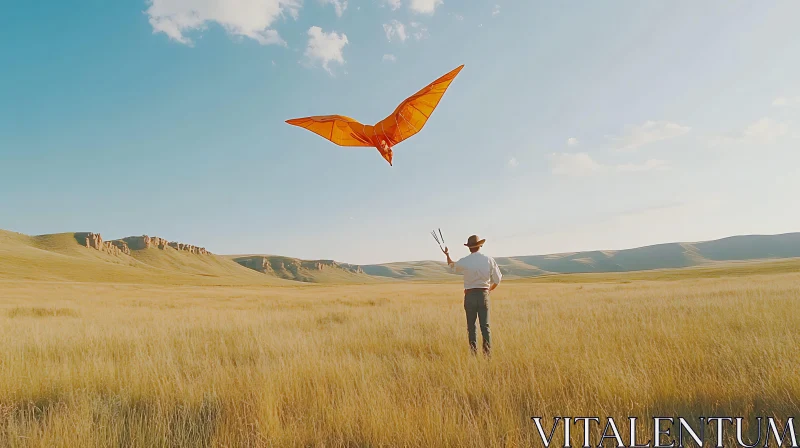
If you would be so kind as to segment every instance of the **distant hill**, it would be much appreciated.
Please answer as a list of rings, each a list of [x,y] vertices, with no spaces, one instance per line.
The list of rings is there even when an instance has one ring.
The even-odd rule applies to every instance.
[[[322,283],[345,284],[397,281],[459,281],[460,277],[450,272],[444,263],[435,261],[420,261],[367,265],[355,265],[328,260],[304,260],[272,255],[215,255],[201,247],[169,241],[158,237],[138,236],[106,241],[97,233],[67,233],[33,236],[0,230],[0,279],[59,280],[94,282],[107,282],[214,285],[219,284],[294,285],[302,283]],[[800,232],[777,235],[759,235],[737,236],[710,241],[690,243],[670,243],[623,250],[593,251],[531,256],[501,257],[495,258],[506,278],[532,278],[544,275],[571,273],[612,273],[677,268],[711,266],[730,262],[800,257]]]
[[[142,236],[127,239],[132,245],[123,244],[123,240],[103,241],[100,235],[91,233],[67,233],[32,236],[0,230],[0,279],[130,283],[203,285],[232,284],[257,284],[272,285],[295,284],[281,279],[265,276],[244,267],[224,257],[212,254],[195,246],[173,243],[173,248],[167,240]]]
[[[738,236],[703,242],[687,243],[668,243],[623,250],[592,251],[530,256],[502,257],[495,258],[503,274],[509,278],[527,278],[553,274],[580,273],[607,273],[708,266],[723,262],[774,259],[800,257],[800,232],[777,235],[760,235]],[[233,259],[242,265],[269,275],[303,281],[318,282],[357,280],[364,282],[368,278],[390,280],[423,281],[443,281],[456,280],[460,277],[451,273],[444,262],[428,261],[418,261],[356,266],[327,260],[301,260],[285,257],[265,255],[233,257]],[[288,275],[285,266],[290,266]],[[312,268],[317,265],[325,267]]]
[[[301,260],[289,257],[260,255],[248,255],[244,256],[227,256],[233,261],[245,267],[262,273],[266,275],[288,280],[313,283],[373,283],[387,280],[372,276],[364,272],[361,266],[339,263],[332,260]]]
[[[417,262],[401,262],[373,265],[367,265],[361,266],[362,270],[367,274],[377,277],[408,280],[443,281],[457,279],[459,277],[451,273],[445,263],[432,261],[419,261]]]
[[[800,232],[776,235],[759,235],[737,236],[704,242],[686,243],[668,243],[616,251],[595,251],[559,254],[502,258],[496,259],[504,272],[513,275],[526,277],[536,275],[535,270],[540,270],[539,274],[554,273],[589,273],[622,272],[700,266],[721,262],[787,258],[800,257]],[[530,275],[526,275],[526,269],[533,270]]]

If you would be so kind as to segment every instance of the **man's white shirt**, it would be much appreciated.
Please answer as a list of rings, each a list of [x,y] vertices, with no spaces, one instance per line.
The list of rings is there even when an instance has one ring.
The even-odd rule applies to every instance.
[[[502,278],[500,270],[494,259],[479,252],[475,252],[449,265],[455,273],[464,274],[464,289],[485,288],[489,288],[491,284],[499,284]]]

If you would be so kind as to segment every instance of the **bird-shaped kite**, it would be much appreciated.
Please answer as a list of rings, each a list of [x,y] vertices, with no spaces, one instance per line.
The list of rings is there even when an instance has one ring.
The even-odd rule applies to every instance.
[[[316,116],[286,120],[288,124],[304,128],[321,136],[340,146],[346,146],[375,147],[386,161],[392,166],[393,152],[393,146],[414,135],[421,130],[437,106],[449,86],[465,65],[461,65],[433,82],[402,102],[391,115],[374,125],[365,125],[347,116],[337,115]]]

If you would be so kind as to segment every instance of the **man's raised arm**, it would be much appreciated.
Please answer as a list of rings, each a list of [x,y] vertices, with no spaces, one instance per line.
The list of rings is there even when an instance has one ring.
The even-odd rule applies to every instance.
[[[456,273],[461,273],[462,269],[452,260],[449,254],[449,248],[445,247],[444,252],[448,266]]]

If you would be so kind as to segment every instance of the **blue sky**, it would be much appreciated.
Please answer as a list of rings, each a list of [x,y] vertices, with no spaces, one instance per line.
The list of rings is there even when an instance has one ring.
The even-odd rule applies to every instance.
[[[472,232],[487,238],[486,252],[499,256],[632,247],[662,242],[703,240],[737,234],[800,231],[800,35],[797,31],[798,1],[649,1],[623,2],[443,0],[153,0],[48,2],[35,0],[2,5],[0,19],[0,228],[33,234],[73,231],[99,231],[106,239],[147,234],[204,246],[215,253],[267,253],[361,263],[440,258],[429,231],[440,226],[454,253]],[[373,148],[340,148],[306,131],[284,124],[285,119],[320,114],[344,114],[369,123],[383,119],[403,98],[460,64],[466,65],[421,133],[395,147],[395,166],[390,168]]]

